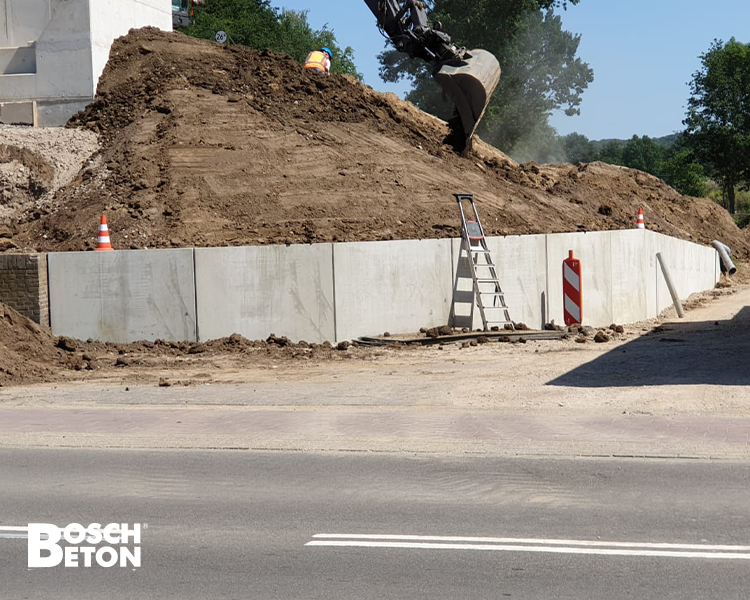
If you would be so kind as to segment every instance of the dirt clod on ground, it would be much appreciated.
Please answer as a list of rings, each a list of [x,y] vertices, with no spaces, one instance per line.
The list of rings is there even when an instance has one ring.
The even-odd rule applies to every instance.
[[[143,28],[115,41],[94,102],[70,122],[71,128],[97,134],[103,147],[95,159],[86,162],[73,181],[46,202],[28,198],[14,208],[12,244],[20,249],[55,251],[88,249],[95,245],[99,215],[107,214],[115,248],[245,245],[452,237],[460,232],[453,192],[475,193],[487,233],[495,235],[634,228],[638,207],[643,206],[647,228],[704,244],[718,238],[728,244],[740,259],[750,252],[747,232],[740,231],[726,212],[709,200],[683,197],[656,178],[635,170],[598,163],[579,165],[521,165],[479,140],[470,156],[460,157],[446,143],[447,125],[390,94],[380,94],[350,77],[309,73],[289,57],[191,38],[181,34]]]

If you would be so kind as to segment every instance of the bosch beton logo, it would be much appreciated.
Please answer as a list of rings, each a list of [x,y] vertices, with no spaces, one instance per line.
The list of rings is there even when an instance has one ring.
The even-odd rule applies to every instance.
[[[55,567],[63,563],[65,567],[87,567],[98,566],[107,568],[115,566],[124,567],[141,567],[141,524],[132,524],[111,523],[103,527],[98,523],[92,523],[87,528],[77,523],[70,524],[62,529],[55,525],[44,523],[30,523],[28,527],[28,568],[44,568]]]

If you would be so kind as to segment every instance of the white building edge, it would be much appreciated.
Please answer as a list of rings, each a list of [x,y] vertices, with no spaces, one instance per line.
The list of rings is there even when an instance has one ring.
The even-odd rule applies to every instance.
[[[112,42],[133,28],[152,26],[168,31],[172,31],[172,13],[171,0],[0,0],[0,123],[46,126],[62,126],[73,115],[93,100],[99,78],[107,62]]]

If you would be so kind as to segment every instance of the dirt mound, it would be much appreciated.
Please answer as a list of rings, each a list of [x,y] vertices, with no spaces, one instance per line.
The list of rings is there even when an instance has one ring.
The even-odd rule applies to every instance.
[[[445,142],[447,125],[389,94],[380,94],[350,78],[309,73],[288,57],[195,39],[145,28],[116,41],[99,86],[96,101],[69,124],[98,133],[104,143],[99,159],[82,170],[45,211],[29,211],[21,220],[13,241],[21,247],[57,251],[89,248],[95,245],[99,214],[107,213],[114,244],[119,248],[240,245],[448,237],[458,235],[458,217],[452,192],[476,193],[487,232],[494,235],[633,228],[638,206],[643,206],[648,228],[703,243],[720,238],[742,258],[750,252],[747,234],[737,229],[728,214],[710,201],[682,197],[658,179],[636,171],[602,164],[542,166],[516,164],[494,148],[479,142],[469,157],[459,157]]]
[[[57,128],[41,128],[19,127],[0,125],[0,251],[13,248],[13,243],[8,239],[20,217],[39,218],[53,210],[55,192],[72,181],[85,161],[98,149],[96,135],[88,131]]]
[[[144,341],[122,344],[78,340],[62,336],[56,338],[52,333],[0,302],[0,387],[44,382],[121,378],[136,381],[158,380],[165,371],[177,371],[201,366],[210,370],[215,368],[214,361],[227,361],[244,368],[251,364],[255,366],[287,360],[316,362],[353,359],[368,360],[381,353],[372,349],[350,347],[347,342],[335,346],[327,342],[320,344],[292,341],[285,337],[270,336],[265,340],[249,340],[237,334],[228,337],[201,343],[192,342]]]
[[[12,383],[31,383],[46,380],[67,365],[68,361],[64,351],[55,346],[55,340],[49,332],[4,304],[0,304],[0,386]]]
[[[9,217],[18,208],[28,206],[48,192],[51,187],[54,175],[54,168],[36,153],[24,148],[0,144],[0,217]]]

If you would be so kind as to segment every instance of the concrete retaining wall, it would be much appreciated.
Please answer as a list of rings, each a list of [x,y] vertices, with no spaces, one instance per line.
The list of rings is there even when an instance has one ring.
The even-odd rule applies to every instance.
[[[251,339],[264,339],[271,333],[287,336],[291,339],[315,342],[335,339],[334,298],[332,244],[317,244],[309,246],[267,246],[195,249],[198,317],[198,332],[200,341],[225,337],[237,332]]]
[[[138,339],[207,340],[239,333],[253,340],[272,334],[310,342],[339,341],[386,331],[403,333],[448,323],[480,325],[478,311],[472,311],[471,280],[461,279],[460,240],[428,240],[168,250],[67,253],[49,255],[50,310],[53,333],[77,337],[129,342]],[[562,262],[571,250],[581,260],[585,323],[595,326],[632,322],[654,317],[672,303],[654,255],[661,251],[681,298],[714,287],[720,275],[716,250],[647,231],[624,231],[497,237],[487,239],[514,320],[538,329],[551,320],[562,324]]]
[[[437,240],[410,240],[375,242],[341,243],[333,246],[333,271],[335,283],[336,340],[347,340],[363,335],[390,332],[415,332],[421,327],[432,327],[446,324],[451,304],[452,274],[451,239]]]
[[[54,335],[65,335],[84,340],[90,338],[106,341],[121,342],[162,339],[171,340],[196,340],[196,318],[194,264],[194,251],[190,249],[140,251],[52,253],[48,255],[51,327]]]

